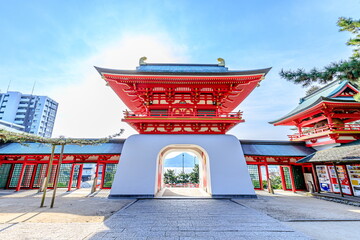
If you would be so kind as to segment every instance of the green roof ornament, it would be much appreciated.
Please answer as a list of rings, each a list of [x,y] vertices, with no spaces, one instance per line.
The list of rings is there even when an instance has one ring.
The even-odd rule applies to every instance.
[[[144,56],[140,58],[139,61],[139,65],[145,65],[148,63],[144,62],[147,60],[147,57]]]
[[[355,101],[360,102],[360,93],[358,93],[353,96],[353,97]]]
[[[218,65],[219,66],[225,66],[225,60],[222,58],[218,58],[217,61],[219,62]]]

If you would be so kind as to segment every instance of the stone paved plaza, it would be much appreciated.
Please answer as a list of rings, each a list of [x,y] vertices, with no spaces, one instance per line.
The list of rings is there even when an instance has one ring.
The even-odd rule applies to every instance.
[[[0,224],[0,239],[88,239],[92,240],[103,239],[215,239],[308,239],[306,236],[289,228],[273,218],[241,204],[228,200],[202,199],[155,199],[151,200],[135,200],[119,211],[103,222],[81,222],[67,223],[65,218],[64,222],[40,223],[26,221],[12,222]]]
[[[207,199],[195,200],[187,199],[183,200],[175,199],[168,200],[139,200],[125,209],[120,210],[105,222],[105,225],[108,229],[99,232],[87,238],[92,240],[99,239],[309,239],[304,235],[297,232],[284,225],[277,220],[250,208],[244,206],[230,200],[223,200]]]
[[[172,195],[168,198],[142,200],[128,199],[108,199],[109,191],[103,190],[90,195],[88,189],[82,189],[69,192],[60,189],[58,197],[54,208],[39,208],[42,193],[32,190],[16,192],[9,190],[0,190],[0,240],[15,239],[59,239],[63,240],[72,239],[87,239],[91,240],[102,239],[213,239],[324,239],[332,240],[357,239],[360,233],[360,207],[352,206],[317,199],[300,192],[296,193],[281,191],[270,194],[264,191],[257,191],[258,199],[242,199],[224,200],[204,198],[200,199],[192,199],[176,198]],[[46,203],[47,207],[51,200],[48,196]]]

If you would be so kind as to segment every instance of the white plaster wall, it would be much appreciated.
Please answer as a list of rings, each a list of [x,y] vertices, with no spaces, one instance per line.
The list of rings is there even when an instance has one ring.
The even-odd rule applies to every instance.
[[[203,148],[208,155],[208,165],[211,187],[211,191],[213,195],[255,195],[239,140],[235,137],[231,135],[161,135],[139,134],[130,136],[125,142],[122,151],[121,157],[110,194],[114,196],[119,195],[155,195],[154,191],[156,184],[157,158],[159,153],[164,147],[174,144],[190,144],[197,145]]]

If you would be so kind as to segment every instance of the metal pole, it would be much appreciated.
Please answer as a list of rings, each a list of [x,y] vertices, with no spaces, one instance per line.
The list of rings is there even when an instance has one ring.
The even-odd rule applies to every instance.
[[[97,189],[98,174],[99,168],[99,159],[96,164],[96,168],[95,177],[93,181],[93,185],[92,188],[91,193],[94,193]]]
[[[339,188],[341,196],[344,197],[341,185],[340,179],[339,178],[337,169],[335,163],[333,163],[334,170],[336,175],[337,181],[339,185]]]
[[[184,152],[182,155],[182,171],[184,174]]]
[[[47,174],[45,178],[45,182],[44,186],[43,195],[40,207],[43,207],[44,206],[45,196],[46,198],[46,193],[48,186],[49,179],[52,167],[52,166],[54,155],[56,145],[52,145],[52,150],[48,166],[48,169]]]
[[[58,164],[55,178],[54,183],[53,194],[51,203],[50,208],[53,208],[56,195],[57,186],[59,174],[63,158],[64,146],[64,144],[62,144],[61,147],[61,151],[59,160]]]

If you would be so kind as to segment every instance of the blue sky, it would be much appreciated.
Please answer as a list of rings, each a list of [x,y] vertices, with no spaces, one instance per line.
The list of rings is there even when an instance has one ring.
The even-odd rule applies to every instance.
[[[133,69],[137,66],[139,57],[148,56],[148,62],[215,63],[218,57],[225,58],[228,68],[241,70],[273,67],[266,79],[239,107],[244,113],[245,122],[234,128],[230,133],[242,139],[287,139],[286,135],[290,133],[289,127],[272,127],[268,122],[282,116],[294,108],[306,90],[280,79],[278,74],[281,69],[310,68],[314,66],[322,67],[330,62],[348,58],[351,54],[351,48],[344,45],[350,34],[338,31],[336,23],[339,16],[359,18],[360,0],[278,1],[183,1],[2,1],[0,12],[0,91],[5,92],[11,80],[10,90],[28,93],[36,80],[35,94],[48,95],[60,103],[58,115],[55,125],[54,136],[62,135],[77,137],[100,137],[116,132],[120,128],[126,128],[126,136],[135,133],[119,120],[125,107],[113,92],[107,87],[94,69],[93,65],[123,69]]]

